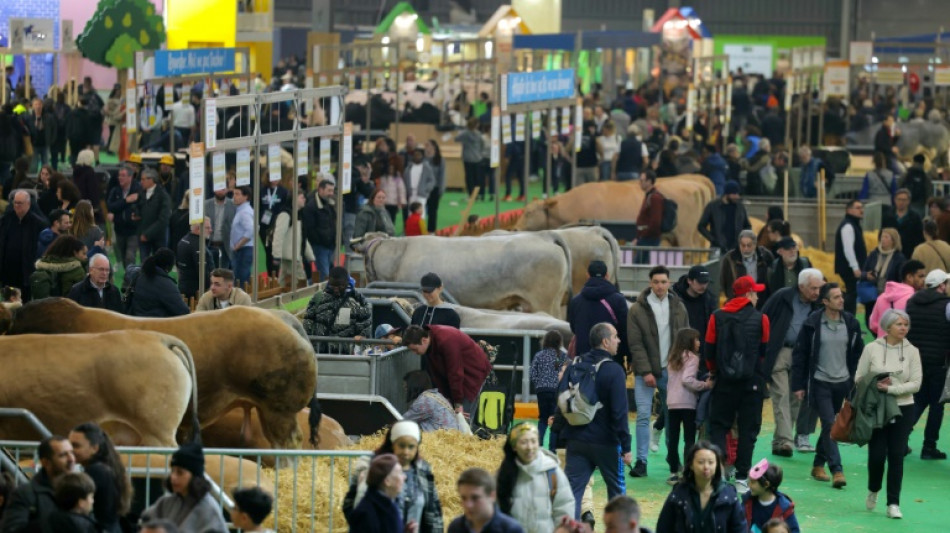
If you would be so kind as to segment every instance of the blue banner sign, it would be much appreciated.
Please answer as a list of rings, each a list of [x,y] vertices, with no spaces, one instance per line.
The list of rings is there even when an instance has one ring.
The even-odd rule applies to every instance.
[[[180,76],[231,72],[235,71],[235,48],[204,48],[202,49],[163,50],[157,50],[154,55],[155,77],[175,77]]]
[[[575,78],[573,69],[561,69],[563,70],[542,71],[523,73],[512,73],[507,76],[507,105],[525,104],[542,101],[575,98]]]

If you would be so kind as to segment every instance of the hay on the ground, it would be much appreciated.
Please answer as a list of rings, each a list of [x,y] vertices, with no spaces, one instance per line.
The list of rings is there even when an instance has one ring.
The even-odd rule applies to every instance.
[[[332,486],[333,532],[347,532],[348,527],[342,512],[342,503],[348,489],[350,471],[358,459],[338,458],[334,461],[331,480],[330,460],[325,458],[298,460],[295,479],[293,468],[282,468],[276,478],[274,469],[265,469],[261,476],[272,481],[276,487],[275,513],[267,520],[266,525],[281,533],[293,531],[295,508],[297,530],[329,531],[331,485]],[[498,468],[503,456],[501,439],[486,441],[454,431],[444,430],[424,433],[421,448],[422,456],[431,464],[446,523],[463,512],[455,485],[460,472],[471,467],[479,467],[493,473]],[[380,432],[363,438],[347,450],[375,450],[382,442],[385,433]],[[279,524],[274,526],[275,514]],[[293,503],[296,489],[296,505]],[[313,505],[311,521],[311,500]]]

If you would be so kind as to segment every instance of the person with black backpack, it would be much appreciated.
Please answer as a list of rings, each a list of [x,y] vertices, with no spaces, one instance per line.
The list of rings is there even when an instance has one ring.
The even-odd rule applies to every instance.
[[[54,435],[41,440],[37,452],[41,468],[32,478],[29,483],[19,485],[4,508],[2,531],[6,533],[39,532],[48,518],[57,508],[54,497],[53,482],[61,476],[73,470],[76,462],[72,447],[68,439],[62,436]]]
[[[712,314],[706,332],[705,361],[713,383],[710,414],[711,441],[721,449],[726,449],[726,435],[738,418],[738,446],[735,464],[736,487],[743,493],[748,487],[748,478],[756,439],[761,428],[762,410],[768,376],[763,369],[770,329],[768,318],[755,308],[759,293],[765,291],[765,285],[756,283],[751,276],[741,276],[733,284],[734,297]]]
[[[637,238],[633,240],[633,246],[659,246],[662,233],[661,229],[664,212],[664,196],[656,189],[656,174],[651,170],[647,170],[639,176],[639,183],[644,195],[636,221],[637,227]],[[649,259],[649,253],[643,252],[638,252],[637,263],[647,263]]]

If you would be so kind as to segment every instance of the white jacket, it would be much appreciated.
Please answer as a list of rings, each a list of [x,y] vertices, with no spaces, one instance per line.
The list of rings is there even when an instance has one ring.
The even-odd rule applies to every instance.
[[[568,479],[560,466],[556,455],[545,449],[539,449],[537,458],[529,464],[523,465],[516,460],[519,471],[513,492],[513,500],[511,514],[523,527],[526,533],[552,533],[563,516],[573,517],[575,501]],[[548,473],[551,469],[555,469],[556,481],[556,490],[552,503],[551,492],[555,487],[551,486]]]
[[[291,216],[287,211],[283,211],[277,216],[272,243],[273,256],[277,259],[283,259],[290,261],[293,256],[293,241],[291,229]],[[297,232],[297,245],[305,244],[304,258],[309,261],[315,261],[312,248],[309,242],[303,241],[301,231],[302,225],[302,221],[298,219]]]
[[[887,393],[896,397],[896,401],[899,406],[914,405],[914,394],[919,391],[922,383],[922,368],[918,349],[905,339],[898,346],[889,346],[882,337],[866,345],[859,360],[856,371],[855,382],[859,382],[867,375],[890,374],[891,384],[888,388]]]

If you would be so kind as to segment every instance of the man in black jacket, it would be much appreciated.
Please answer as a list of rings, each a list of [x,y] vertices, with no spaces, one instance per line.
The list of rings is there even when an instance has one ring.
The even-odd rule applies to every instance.
[[[814,432],[817,422],[807,403],[791,395],[790,376],[793,361],[792,354],[803,324],[809,315],[818,308],[818,298],[821,287],[826,283],[820,270],[811,268],[802,270],[798,277],[797,287],[781,289],[771,297],[763,309],[771,327],[764,368],[770,380],[769,390],[774,415],[775,425],[772,447],[772,454],[789,457],[793,454],[792,430],[797,429],[795,444],[799,452],[815,452],[809,441],[809,435]]]
[[[165,247],[168,237],[168,228],[172,209],[170,197],[163,187],[157,183],[158,179],[156,170],[148,168],[142,171],[141,182],[143,192],[138,199],[138,215],[132,213],[132,220],[140,223],[139,245],[141,256],[143,260],[160,248]]]
[[[32,110],[24,119],[29,130],[34,152],[33,163],[29,169],[38,171],[39,167],[49,164],[50,150],[56,140],[57,131],[55,118],[50,110],[43,108],[42,100],[34,98],[32,102]]]
[[[727,180],[722,197],[714,200],[707,204],[698,224],[698,230],[710,243],[714,247],[718,247],[723,254],[737,246],[739,233],[745,229],[752,229],[744,206],[741,202],[739,191],[739,183]]]
[[[700,332],[701,350],[705,345],[705,334],[709,320],[713,313],[718,307],[718,301],[708,289],[710,280],[710,274],[706,266],[698,265],[692,267],[687,274],[683,276],[673,285],[672,289],[681,299],[687,311],[689,326]]]
[[[12,495],[4,510],[2,526],[3,533],[23,533],[43,530],[47,517],[58,508],[54,498],[53,482],[62,475],[73,470],[75,462],[72,446],[65,437],[55,435],[42,440],[38,448],[38,453],[42,469],[26,484],[20,485]]]
[[[859,200],[851,200],[846,206],[845,216],[838,228],[835,235],[835,272],[843,279],[845,286],[845,310],[852,314],[856,313],[857,297],[857,281],[861,275],[861,268],[867,259],[867,251],[861,224],[864,212],[864,204]]]
[[[941,270],[932,270],[926,277],[924,290],[919,291],[908,300],[906,310],[913,324],[912,333],[908,332],[907,340],[919,349],[923,376],[923,380],[919,391],[915,395],[915,425],[925,409],[929,408],[928,418],[925,426],[923,447],[921,451],[921,459],[946,459],[947,455],[936,447],[945,407],[940,403],[950,352],[950,296],[948,292],[950,275]]]
[[[115,249],[117,260],[121,262],[124,269],[135,262],[139,246],[139,220],[134,219],[139,215],[139,199],[143,196],[143,189],[139,182],[133,180],[135,171],[131,166],[124,165],[118,169],[118,184],[109,190],[107,197],[108,217],[114,223],[115,239]]]
[[[578,295],[573,297],[568,307],[567,320],[574,335],[575,354],[587,353],[591,348],[589,341],[589,332],[594,325],[603,322],[612,324],[617,329],[620,341],[615,360],[626,368],[631,361],[626,328],[628,308],[626,300],[614,284],[610,282],[607,266],[603,261],[595,260],[588,265],[588,279]]]
[[[8,209],[0,218],[0,284],[20,288],[22,292],[23,301],[30,301],[30,276],[35,269],[36,252],[40,234],[47,226],[46,222],[35,212],[31,210],[32,200],[30,193],[22,189],[13,192],[12,209]]]
[[[784,288],[797,286],[798,277],[801,271],[812,266],[808,259],[800,256],[797,244],[791,237],[783,237],[776,245],[777,256],[774,260],[770,269],[767,286],[771,295]]]
[[[354,162],[354,165],[359,174],[354,177],[351,191],[343,195],[342,199],[343,203],[343,214],[342,245],[348,249],[349,244],[354,232],[357,215],[360,208],[359,201],[359,195],[369,199],[375,188],[374,184],[370,179],[372,169],[369,159],[364,159]]]
[[[102,254],[96,254],[89,261],[89,273],[83,281],[74,285],[68,294],[68,298],[85,307],[90,307],[104,309],[120,313],[124,312],[121,292],[109,280],[111,272],[111,267],[108,257]]]
[[[798,401],[803,401],[807,396],[820,419],[822,427],[811,474],[814,479],[826,482],[830,479],[824,469],[826,461],[834,477],[833,487],[839,489],[846,485],[841,459],[837,444],[830,436],[830,431],[840,407],[852,388],[858,362],[864,347],[860,324],[853,315],[843,310],[843,294],[838,283],[828,283],[821,287],[819,298],[825,309],[812,312],[803,325],[797,339],[793,354],[793,366],[791,376],[791,387]]]
[[[206,217],[203,224],[195,224],[191,226],[191,231],[177,243],[176,254],[176,261],[178,273],[178,285],[180,293],[187,298],[196,298],[200,297],[199,286],[200,254],[200,239],[202,238],[200,228],[204,227],[203,236],[206,240],[212,233],[210,218]],[[210,276],[211,271],[217,267],[211,254],[210,247],[206,245],[205,252],[205,281],[204,285],[205,289],[209,288],[211,283]]]
[[[738,439],[735,465],[737,489],[744,490],[748,485],[748,478],[756,439],[761,428],[762,409],[768,377],[763,368],[764,356],[770,333],[769,318],[754,308],[757,295],[765,290],[765,285],[755,283],[750,276],[742,276],[733,283],[733,292],[737,296],[730,300],[719,310],[715,311],[708,324],[706,334],[705,362],[714,383],[711,395],[710,420],[711,441],[722,449],[726,449],[726,434],[738,420]],[[728,377],[730,366],[728,358],[720,358],[720,351],[731,354],[738,346],[726,346],[727,332],[737,326],[746,340],[742,363],[743,368],[751,367],[750,377]]]
[[[301,217],[305,235],[313,250],[320,279],[324,280],[328,278],[333,256],[333,249],[335,245],[336,214],[335,195],[335,184],[333,180],[324,178],[320,182],[316,190],[307,201],[301,213]]]

